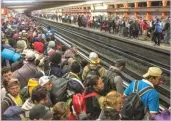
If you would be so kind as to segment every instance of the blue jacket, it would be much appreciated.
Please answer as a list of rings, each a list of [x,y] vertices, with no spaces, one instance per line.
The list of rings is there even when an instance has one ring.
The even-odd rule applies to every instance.
[[[155,32],[163,33],[162,32],[162,27],[160,22],[156,22],[155,27]]]

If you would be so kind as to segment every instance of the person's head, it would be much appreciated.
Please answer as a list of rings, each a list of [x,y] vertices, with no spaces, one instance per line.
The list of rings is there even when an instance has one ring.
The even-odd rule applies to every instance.
[[[39,104],[37,105],[36,105],[30,110],[29,117],[31,120],[51,120],[53,117],[53,112],[47,109],[46,108],[44,105]]]
[[[124,70],[126,65],[126,61],[122,59],[118,59],[115,63],[115,67],[116,67],[121,71],[123,71]]]
[[[25,60],[29,62],[34,62],[36,58],[35,53],[33,51],[29,50],[30,51],[27,51],[25,56]]]
[[[65,45],[62,45],[61,47],[61,51],[64,53],[67,49]]]
[[[91,51],[89,55],[90,63],[93,64],[99,64],[100,62],[100,60],[97,54],[98,53],[92,52]]]
[[[34,75],[33,78],[37,80],[39,80],[39,78],[43,76],[43,73],[41,71],[37,71]]]
[[[155,20],[158,22],[160,22],[160,19],[158,18]]]
[[[50,82],[52,82],[48,76],[42,76],[39,80],[39,85],[46,88],[47,90],[51,90],[52,88],[52,83]]]
[[[1,72],[2,76],[2,83],[3,81],[3,80],[7,80],[7,81],[13,78],[13,71],[12,73],[10,67],[5,67],[4,68],[3,67]]]
[[[56,45],[55,41],[51,41],[53,40],[49,41],[48,46],[50,48],[51,48],[55,49]]]
[[[48,92],[46,88],[39,86],[35,88],[32,93],[31,98],[34,104],[39,104],[46,105],[48,102]]]
[[[112,91],[110,92],[105,96],[100,97],[99,100],[98,99],[100,105],[102,109],[107,107],[111,107],[117,110],[118,111],[120,111],[121,108],[122,98],[121,94],[115,91]]]
[[[18,79],[13,78],[9,80],[5,80],[4,79],[3,84],[7,92],[11,94],[11,95],[15,97],[18,96],[18,95],[20,91],[20,81],[19,83]]]
[[[74,44],[72,47],[72,50],[75,54],[78,50],[78,49]]]
[[[53,53],[50,57],[50,62],[55,65],[56,65],[60,64],[62,56],[61,53],[57,52]]]
[[[91,77],[90,80],[90,87],[97,91],[102,91],[104,87],[104,84],[102,80],[99,76],[95,75]]]
[[[71,72],[76,73],[76,74],[80,73],[81,69],[81,67],[79,63],[75,61],[75,63],[74,61],[71,65]]]
[[[54,112],[53,116],[53,120],[67,120],[69,118],[70,110],[69,106],[64,102],[60,102],[56,103],[53,107],[53,112]]]
[[[149,68],[147,73],[142,76],[149,81],[155,86],[157,86],[161,83],[162,71],[160,68],[156,67],[151,67]]]
[[[88,66],[88,61],[84,59],[82,60],[81,61],[81,67],[84,68],[87,64]]]

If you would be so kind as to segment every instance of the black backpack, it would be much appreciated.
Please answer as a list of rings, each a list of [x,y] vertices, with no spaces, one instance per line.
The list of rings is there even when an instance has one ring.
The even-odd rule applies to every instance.
[[[66,75],[63,75],[65,76],[59,78],[53,75],[51,75],[50,78],[52,81],[52,86],[53,84],[52,88],[50,92],[50,96],[53,104],[55,104],[60,101],[66,101],[67,99],[67,86],[69,81],[70,80],[66,78]]]
[[[133,93],[129,95],[124,98],[123,107],[122,105],[121,112],[122,120],[143,120],[143,119],[145,115],[145,108],[142,102],[140,97],[144,94],[150,90],[153,90],[154,88],[150,86],[146,87],[140,91],[139,92],[137,91],[138,87],[138,81],[135,81],[135,84]]]
[[[89,86],[90,80],[92,77],[92,76],[96,75],[100,76],[99,70],[101,69],[101,66],[97,66],[96,68],[92,68],[89,64],[88,66],[88,71],[85,77],[84,84],[85,86]]]

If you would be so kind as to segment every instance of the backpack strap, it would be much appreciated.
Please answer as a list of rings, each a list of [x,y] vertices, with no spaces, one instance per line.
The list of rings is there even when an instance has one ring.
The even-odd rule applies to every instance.
[[[73,80],[77,82],[84,88],[85,88],[83,84],[79,79],[75,78],[71,78],[71,80]]]
[[[134,84],[134,87],[133,92],[138,92],[138,80],[136,80]]]
[[[83,97],[85,98],[87,98],[99,95],[95,92],[93,92],[85,96]]]
[[[139,92],[138,93],[140,97],[148,91],[151,90],[155,89],[154,88],[150,86],[146,87]]]

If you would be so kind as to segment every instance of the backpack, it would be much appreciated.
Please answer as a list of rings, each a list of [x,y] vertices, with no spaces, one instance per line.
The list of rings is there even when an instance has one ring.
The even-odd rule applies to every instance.
[[[96,75],[100,76],[99,70],[101,69],[101,66],[97,66],[96,68],[92,68],[89,64],[88,67],[88,71],[85,77],[84,85],[87,86],[89,86],[90,80],[92,76]]]
[[[50,78],[52,81],[52,85],[53,85],[51,90],[50,93],[51,99],[53,104],[55,104],[60,101],[66,101],[67,99],[67,85],[69,81],[69,79],[65,78],[65,74],[63,77],[57,78],[56,76],[52,75],[51,74]]]
[[[79,93],[74,95],[73,94],[72,101],[72,108],[73,114],[77,117],[75,118],[79,119],[81,118],[77,115],[79,115],[83,113],[87,114],[86,113],[86,103],[85,99],[91,97],[93,97],[99,95],[95,92],[93,92],[87,95],[84,94],[86,94],[86,90],[87,90],[86,88],[82,94]]]
[[[115,82],[112,82],[115,75],[116,75],[115,72],[112,72],[110,75],[109,72],[106,72],[108,73],[104,76],[102,78],[104,84],[104,88],[103,92],[106,94],[112,90],[116,90],[116,86]],[[107,71],[111,71],[113,70],[109,70]]]
[[[122,120],[141,120],[143,119],[145,115],[145,111],[144,110],[145,108],[142,102],[140,97],[144,94],[150,90],[153,90],[154,88],[150,86],[146,87],[140,91],[138,93],[138,82],[136,79],[135,83],[133,93],[125,97],[124,98],[123,107],[122,105],[121,112]]]

